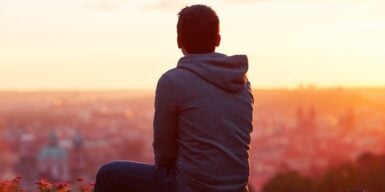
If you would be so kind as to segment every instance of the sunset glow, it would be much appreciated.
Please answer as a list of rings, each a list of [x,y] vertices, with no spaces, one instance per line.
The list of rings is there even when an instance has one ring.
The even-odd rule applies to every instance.
[[[254,88],[295,87],[302,84],[312,84],[323,87],[345,86],[352,87],[376,87],[385,86],[385,2],[373,0],[343,1],[296,1],[292,0],[282,1],[257,1],[251,0],[241,1],[229,0],[207,1],[157,0],[138,1],[120,0],[0,0],[0,90],[30,90],[75,89],[79,90],[102,89],[140,89],[153,90],[160,75],[169,69],[175,67],[177,61],[182,55],[176,44],[176,29],[177,13],[183,6],[198,3],[204,3],[212,6],[217,12],[221,20],[222,45],[216,51],[228,54],[248,54],[250,67],[248,75]]]

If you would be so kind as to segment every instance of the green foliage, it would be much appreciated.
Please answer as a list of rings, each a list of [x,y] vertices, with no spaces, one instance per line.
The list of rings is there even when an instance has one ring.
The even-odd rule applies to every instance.
[[[315,186],[312,180],[308,178],[302,176],[296,172],[292,171],[291,172],[283,173],[278,174],[274,177],[264,186],[263,191],[266,192],[304,192],[315,191]]]
[[[303,176],[296,172],[292,171],[284,173],[280,173],[271,178],[263,188],[262,192],[340,192],[344,192],[355,189],[365,189],[371,192],[381,192],[385,191],[385,156],[375,156],[369,153],[362,154],[355,163],[346,163],[334,168],[327,169],[324,174],[318,177],[311,178]]]

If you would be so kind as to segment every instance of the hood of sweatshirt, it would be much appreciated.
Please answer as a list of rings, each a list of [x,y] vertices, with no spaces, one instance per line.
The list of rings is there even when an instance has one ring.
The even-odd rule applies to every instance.
[[[214,85],[220,88],[229,92],[237,92],[241,90],[245,85],[247,81],[246,73],[248,69],[248,61],[246,55],[241,55],[227,56],[223,54],[217,53],[210,53],[206,54],[189,54],[181,58],[176,67],[191,71],[201,78]]]

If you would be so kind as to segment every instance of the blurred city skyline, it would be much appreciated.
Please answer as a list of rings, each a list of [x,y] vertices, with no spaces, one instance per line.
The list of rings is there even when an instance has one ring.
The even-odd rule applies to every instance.
[[[373,0],[369,1],[360,0],[330,1],[315,0],[311,1],[266,1],[246,0],[240,1],[228,0],[206,1],[174,0],[154,0],[140,1],[118,0],[18,0],[14,1],[0,0],[0,90],[107,90],[118,89],[153,90],[160,75],[171,68],[175,67],[178,60],[182,55],[176,44],[176,31],[177,13],[183,6],[198,3],[204,3],[213,7],[217,12],[221,21],[222,44],[217,51],[229,54],[248,54],[250,65],[248,76],[254,88],[292,88],[301,85],[315,85],[319,87],[385,87],[384,65],[385,57],[385,11],[385,2]]]
[[[23,188],[32,189],[38,179],[42,177],[55,182],[70,181],[75,183],[78,176],[93,182],[97,169],[103,164],[112,160],[125,159],[142,162],[153,163],[152,139],[153,135],[152,126],[154,111],[154,93],[145,93],[125,91],[99,92],[29,92],[25,93],[13,92],[0,92],[0,181],[21,176]],[[251,182],[255,189],[260,189],[275,176],[290,170],[313,178],[327,173],[329,169],[355,161],[370,154],[377,156],[385,154],[385,89],[340,89],[258,90],[253,91],[254,98],[253,129],[251,136],[250,162],[251,168]],[[351,189],[343,182],[335,182],[344,189]],[[383,175],[382,169],[375,169],[375,173]],[[299,185],[295,181],[290,184]],[[320,190],[324,191],[338,191],[336,190]],[[325,182],[329,185],[334,182]]]

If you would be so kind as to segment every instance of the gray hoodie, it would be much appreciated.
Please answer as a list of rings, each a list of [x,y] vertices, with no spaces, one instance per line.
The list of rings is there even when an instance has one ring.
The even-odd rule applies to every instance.
[[[175,178],[177,191],[182,192],[242,192],[247,191],[247,185],[249,177],[249,154],[250,134],[252,130],[252,124],[253,98],[246,75],[248,67],[247,57],[243,55],[228,56],[217,53],[207,54],[189,54],[180,59],[176,68],[165,73],[159,80],[156,92],[154,126],[154,149],[156,165],[170,167],[175,171]]]

